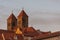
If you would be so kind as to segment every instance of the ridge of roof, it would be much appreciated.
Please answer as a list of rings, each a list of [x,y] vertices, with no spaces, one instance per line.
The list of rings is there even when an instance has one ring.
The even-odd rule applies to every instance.
[[[12,13],[8,18],[8,19],[13,18],[17,19],[16,18],[15,15]]]
[[[23,10],[19,13],[18,17],[26,15],[27,16],[28,16],[24,10]]]

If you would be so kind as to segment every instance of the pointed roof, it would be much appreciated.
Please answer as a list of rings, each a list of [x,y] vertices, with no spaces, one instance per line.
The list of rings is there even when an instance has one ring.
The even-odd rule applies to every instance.
[[[8,18],[8,19],[12,19],[15,18],[16,19],[15,15],[12,13]]]
[[[34,32],[36,31],[33,27],[29,27],[28,26],[27,31]]]
[[[32,27],[27,27],[22,30],[25,32],[36,32],[36,30]]]
[[[26,36],[31,36],[31,37],[35,36],[39,34],[33,27],[27,27],[29,28],[25,28],[23,31],[23,34]]]
[[[23,10],[19,13],[18,17],[26,15],[27,16],[28,16],[24,10]]]

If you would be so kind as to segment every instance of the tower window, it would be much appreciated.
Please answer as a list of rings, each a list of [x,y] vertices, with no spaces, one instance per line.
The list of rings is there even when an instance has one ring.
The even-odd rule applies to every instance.
[[[13,21],[12,26],[15,26],[15,22],[14,23]]]

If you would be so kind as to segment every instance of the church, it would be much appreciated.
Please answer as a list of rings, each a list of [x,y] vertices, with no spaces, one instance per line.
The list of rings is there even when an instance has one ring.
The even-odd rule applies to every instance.
[[[36,37],[39,33],[32,27],[28,27],[28,16],[24,10],[22,10],[16,18],[14,14],[15,13],[11,13],[11,14],[7,19],[7,30],[0,30],[1,35],[0,36],[1,37],[0,40],[32,40],[32,39],[36,34]]]
[[[38,30],[34,29],[33,27],[29,27],[28,24],[28,17],[29,17],[24,10],[21,10],[21,11],[17,17],[15,17],[14,13],[10,13],[12,14],[7,18],[7,30],[1,30],[0,28],[0,40],[60,40],[60,31],[52,33],[50,31],[46,32],[45,32]]]

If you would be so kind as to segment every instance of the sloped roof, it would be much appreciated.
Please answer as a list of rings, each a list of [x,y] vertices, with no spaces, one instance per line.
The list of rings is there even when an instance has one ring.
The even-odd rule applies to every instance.
[[[38,35],[38,32],[32,27],[27,27],[25,28],[24,28],[23,32],[25,36],[31,36],[32,37]]]
[[[19,13],[18,17],[25,16],[23,15],[28,16],[24,10],[23,10]]]
[[[26,27],[22,29],[24,30],[22,31],[27,32],[35,32],[36,30],[32,27]]]
[[[13,31],[8,31],[8,30],[0,30],[0,35],[2,35],[2,36],[0,36],[0,38],[4,38],[5,40],[10,40],[11,38],[12,40],[14,39],[15,33]],[[2,34],[3,34],[3,35]]]
[[[51,31],[49,31],[46,32],[38,30],[36,31],[40,34],[45,34],[49,33],[50,35]]]
[[[60,36],[60,32],[55,32],[53,33],[52,33],[48,34],[50,33],[40,34],[40,35],[35,37],[35,39],[44,39],[53,37]]]
[[[8,17],[9,18],[6,20],[11,19],[15,18],[16,19],[15,15],[13,13]]]
[[[0,33],[15,33],[13,31],[5,30],[0,29]]]
[[[23,36],[19,34],[15,34],[15,32],[12,31],[8,31],[8,30],[2,30],[0,29],[0,40],[3,40],[3,37],[5,40],[16,40],[17,39],[17,40],[23,40]],[[2,36],[4,36],[2,37]],[[2,35],[3,34],[3,35]],[[17,38],[16,38],[17,37]]]

